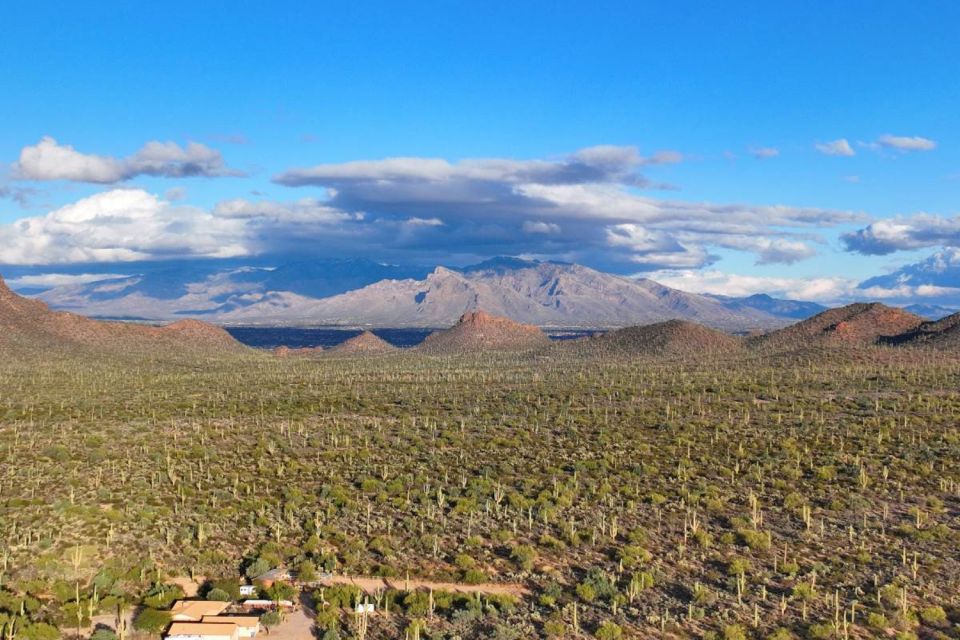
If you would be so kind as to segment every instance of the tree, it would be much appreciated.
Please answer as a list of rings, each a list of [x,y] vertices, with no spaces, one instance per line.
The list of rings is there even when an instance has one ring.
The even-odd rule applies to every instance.
[[[264,574],[272,568],[270,563],[262,558],[258,558],[246,567],[245,573],[248,578],[254,579]]]
[[[169,612],[149,608],[145,608],[134,620],[133,625],[136,630],[152,634],[159,634],[163,632],[171,622],[171,616]]]
[[[209,601],[233,602],[233,599],[230,594],[223,590],[219,588],[213,588],[207,593],[206,598]]]
[[[286,582],[281,581],[277,581],[266,590],[267,595],[272,601],[277,602],[281,600],[293,600],[297,594],[297,589],[292,585]]]
[[[261,624],[269,631],[279,625],[281,621],[280,614],[276,611],[270,611],[262,615],[260,619]]]
[[[306,583],[314,582],[317,578],[317,573],[315,564],[309,560],[305,560],[298,566],[298,574],[297,576],[300,581]]]
[[[226,578],[215,580],[208,584],[209,589],[206,596],[208,600],[235,601],[240,600],[241,596],[240,591],[240,585],[236,579]],[[214,591],[220,591],[227,594],[228,599],[215,598],[211,598],[210,595]]]

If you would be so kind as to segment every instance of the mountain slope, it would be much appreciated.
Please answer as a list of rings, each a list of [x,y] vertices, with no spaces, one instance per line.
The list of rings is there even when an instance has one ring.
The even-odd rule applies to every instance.
[[[160,327],[99,321],[71,313],[51,311],[47,305],[37,300],[27,299],[12,292],[0,277],[0,349],[20,352],[41,351],[73,347],[92,347],[102,352],[122,353],[147,350],[168,351],[241,352],[247,349],[221,328],[194,320],[184,320]]]
[[[679,320],[670,320],[664,322],[615,330],[593,338],[576,340],[558,344],[558,348],[584,354],[605,355],[609,357],[662,357],[689,356],[704,357],[737,353],[743,349],[743,339],[691,322]]]
[[[483,311],[474,311],[463,315],[454,327],[431,334],[415,350],[430,354],[453,354],[478,351],[522,351],[547,347],[550,343],[549,338],[536,326],[516,322],[508,318],[495,316]]]
[[[914,330],[923,323],[923,319],[902,309],[890,307],[879,303],[857,303],[828,310],[813,317],[780,330],[750,339],[751,345],[779,348],[796,348],[812,346],[868,346],[884,339]]]
[[[960,349],[960,313],[956,313],[936,321],[925,322],[913,330],[894,336],[883,339],[884,343],[909,346],[924,346],[952,350]]]

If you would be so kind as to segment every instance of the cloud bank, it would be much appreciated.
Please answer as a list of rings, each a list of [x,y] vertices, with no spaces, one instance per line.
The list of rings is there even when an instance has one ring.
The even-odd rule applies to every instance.
[[[672,152],[662,152],[645,159],[634,147],[601,146],[588,148],[555,160],[468,159],[453,163],[442,159],[393,158],[290,169],[274,177],[274,182],[286,186],[323,188],[330,194],[329,205],[342,210],[367,212],[373,218],[411,216],[444,220],[446,231],[441,240],[447,244],[454,236],[462,246],[481,246],[504,253],[525,253],[573,259],[594,259],[632,264],[634,268],[700,267],[716,261],[712,247],[754,252],[759,263],[790,263],[813,256],[819,237],[809,230],[863,219],[858,213],[799,207],[703,203],[659,199],[643,195],[637,190],[652,184],[639,170],[650,165],[681,160]]]
[[[381,259],[422,262],[446,262],[502,255],[529,255],[580,262],[623,272],[669,268],[695,269],[715,263],[718,249],[749,252],[758,264],[793,263],[816,255],[822,228],[863,220],[861,213],[779,205],[724,204],[655,198],[642,191],[652,183],[641,173],[642,169],[683,159],[674,152],[660,152],[645,158],[633,147],[599,146],[582,149],[562,158],[545,160],[393,158],[289,169],[273,179],[280,185],[317,189],[317,196],[290,200],[229,199],[206,210],[181,202],[182,190],[164,198],[139,189],[116,189],[93,195],[44,215],[25,218],[0,228],[0,263],[39,264],[149,260],[183,257],[230,257],[265,254],[377,255]],[[125,161],[84,156],[69,149],[70,162],[44,174],[107,181],[144,170],[146,153]],[[185,169],[170,169],[170,176]]]

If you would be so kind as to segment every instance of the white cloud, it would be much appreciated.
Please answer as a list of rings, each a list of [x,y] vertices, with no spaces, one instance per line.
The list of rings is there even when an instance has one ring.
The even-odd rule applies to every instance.
[[[894,149],[901,152],[918,151],[930,151],[936,148],[936,142],[930,139],[918,136],[899,136],[887,134],[877,139],[877,144],[883,147]]]
[[[939,246],[960,247],[960,216],[944,217],[921,213],[911,216],[879,220],[855,232],[844,234],[842,238],[848,250],[868,255],[883,255],[899,251]]]
[[[424,218],[412,217],[403,222],[405,225],[413,227],[435,227],[444,226],[444,222],[440,219],[435,217],[433,218]]]
[[[364,232],[382,235],[377,239],[386,242],[387,237],[373,225],[364,226],[365,214],[345,212],[309,198],[292,202],[252,201],[237,199],[220,202],[210,211],[198,207],[173,203],[140,189],[115,189],[90,196],[41,216],[27,217],[0,227],[0,264],[56,264],[98,262],[122,262],[194,257],[225,258],[272,252],[284,253],[291,247],[316,249],[316,243],[325,241],[334,244],[351,235]]]
[[[828,277],[794,278],[757,276],[729,273],[717,270],[703,270],[671,271],[667,270],[645,275],[665,285],[686,291],[740,297],[763,293],[776,297],[830,303],[846,300],[856,289],[856,281],[841,277]]]
[[[854,156],[855,152],[847,140],[843,138],[829,142],[823,143],[816,143],[815,147],[821,154],[832,156]]]
[[[7,284],[14,288],[41,288],[46,289],[60,286],[79,285],[106,280],[130,277],[123,274],[97,273],[70,274],[56,273],[43,273],[45,274],[26,275],[8,280]]]
[[[244,228],[235,221],[219,219],[196,207],[176,206],[142,190],[119,189],[96,194],[41,216],[24,218],[0,227],[0,263],[15,264],[46,264],[80,262],[118,262],[177,256],[229,257],[249,254],[249,250],[244,242]]]
[[[771,147],[761,147],[757,148],[751,148],[747,151],[755,158],[760,159],[769,159],[777,157],[780,155],[779,149]]]
[[[890,303],[904,304],[922,299],[939,299],[960,294],[960,288],[924,284],[914,285],[903,282],[887,285],[873,285],[863,286],[855,280],[841,276],[796,278],[759,276],[730,273],[719,270],[664,270],[643,275],[671,287],[690,292],[740,297],[758,294],[767,294],[777,298],[811,301],[829,305],[845,304],[854,301],[884,300]]]
[[[172,142],[150,141],[130,157],[118,158],[81,153],[68,145],[61,145],[50,136],[42,138],[37,145],[24,147],[21,151],[19,160],[14,166],[14,174],[21,179],[45,181],[60,180],[105,184],[121,182],[140,175],[167,177],[218,176],[241,175],[226,166],[220,152],[198,143],[190,142],[184,148]]]

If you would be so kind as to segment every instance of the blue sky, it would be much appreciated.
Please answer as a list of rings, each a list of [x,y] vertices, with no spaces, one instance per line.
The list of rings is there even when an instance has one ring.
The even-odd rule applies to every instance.
[[[0,262],[51,264],[305,252],[318,255],[360,254],[379,259],[457,263],[502,252],[579,261],[624,273],[646,273],[689,288],[731,287],[729,273],[796,295],[805,283],[830,279],[863,280],[960,243],[955,204],[960,182],[960,46],[955,36],[960,6],[951,2],[735,3],[484,2],[212,3],[32,3],[7,9],[0,31],[0,74],[6,91],[0,109]],[[305,186],[290,186],[289,172],[319,167]],[[150,141],[177,145],[139,154]],[[390,158],[407,158],[403,165],[377,163]],[[25,163],[30,148],[44,152]],[[816,148],[832,142],[832,156]]]

